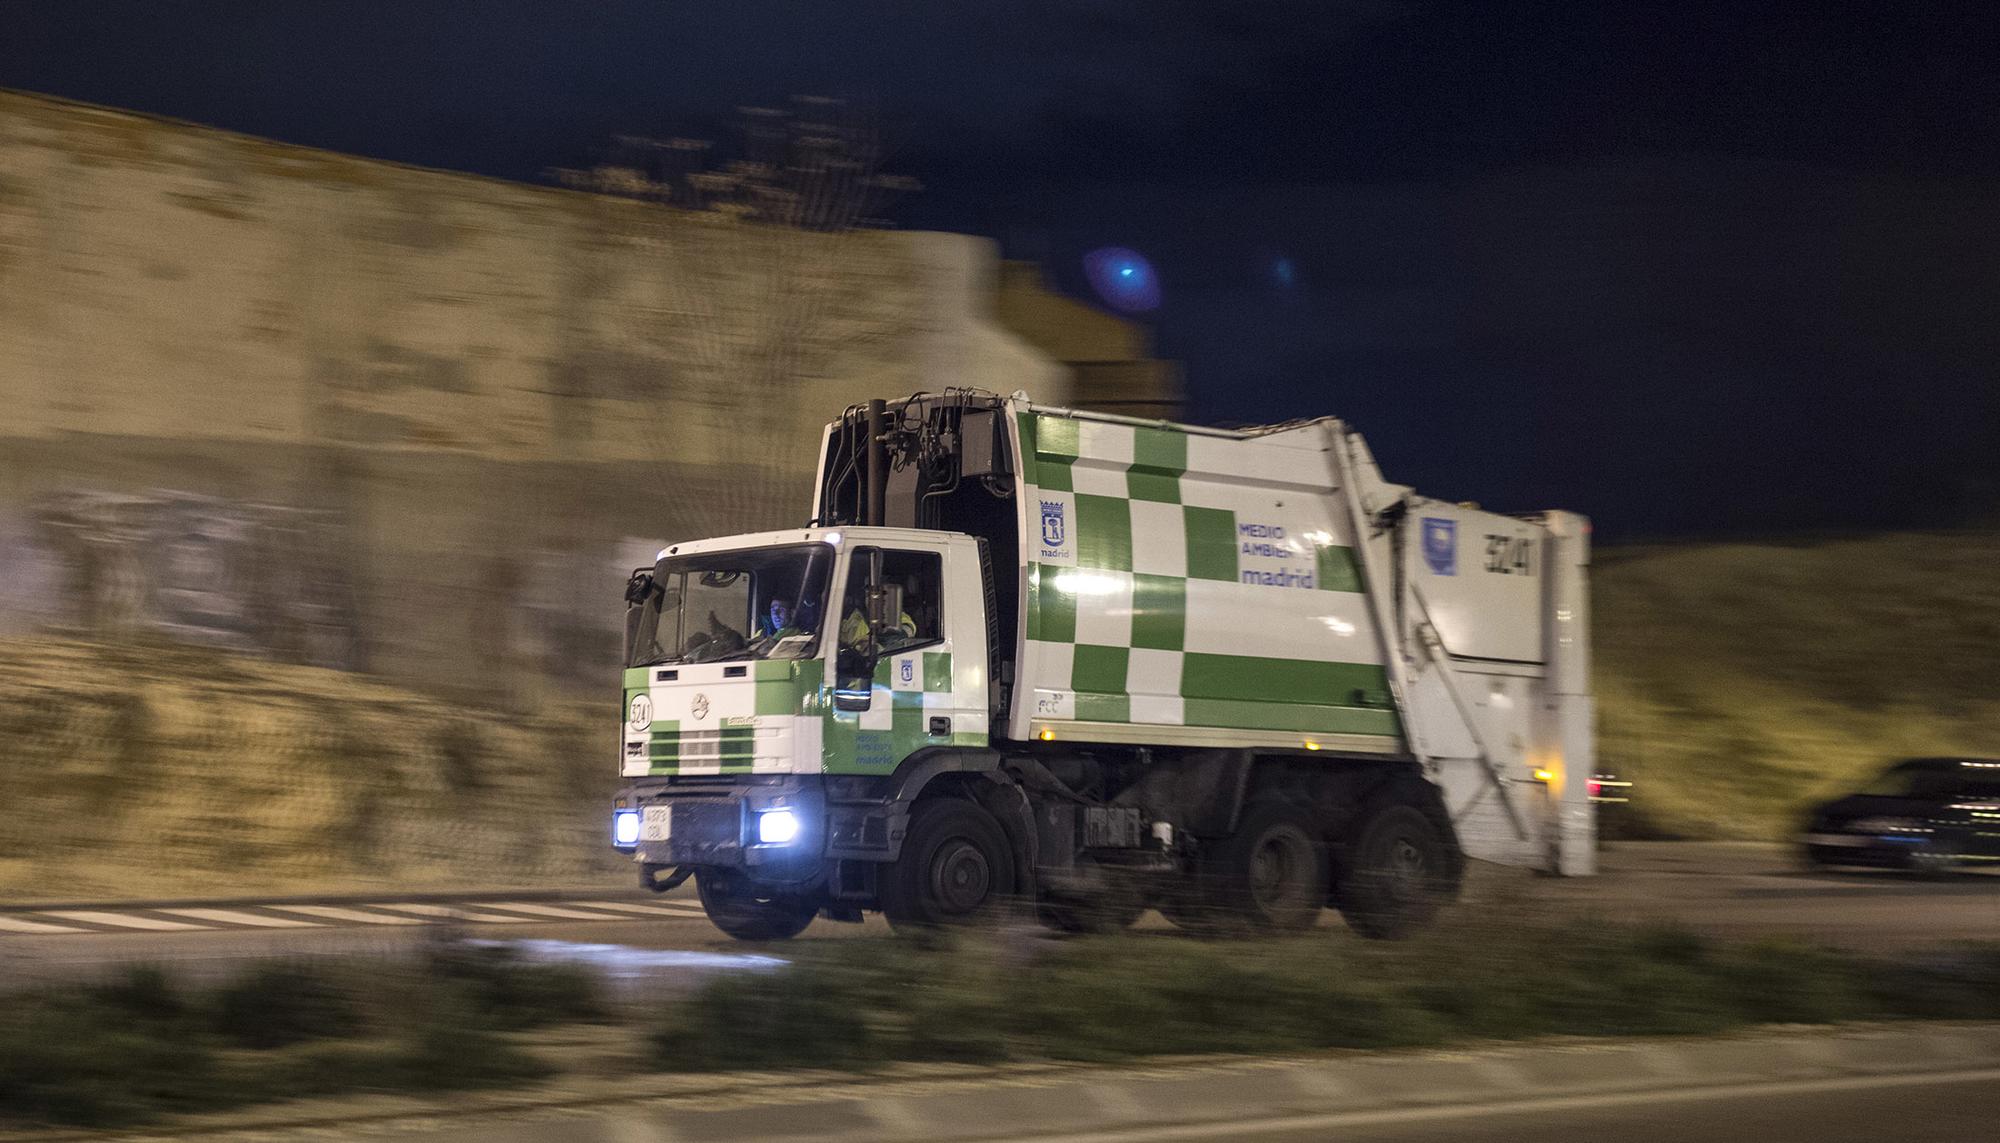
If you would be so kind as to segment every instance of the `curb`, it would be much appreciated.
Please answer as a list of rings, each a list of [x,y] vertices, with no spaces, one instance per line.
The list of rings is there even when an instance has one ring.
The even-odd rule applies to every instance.
[[[1403,1055],[1258,1062],[1234,1066],[1053,1076],[1031,1086],[967,1085],[956,1091],[898,1091],[900,1085],[845,1098],[732,1109],[664,1107],[625,1110],[596,1125],[605,1143],[636,1139],[690,1141],[809,1140],[964,1140],[1113,1131],[1302,1116],[1852,1076],[1959,1071],[2000,1065],[2000,1024],[1893,1029],[1788,1031],[1682,1041],[1591,1041]],[[554,1137],[527,1123],[481,1135],[492,1143],[537,1143]]]
[[[325,1138],[331,1129],[344,1136],[409,1137],[441,1143],[745,1143],[975,1140],[1158,1130],[1318,1116],[1365,1115],[1564,1099],[1626,1096],[1876,1077],[1886,1081],[2000,1068],[2000,1022],[1794,1027],[1688,1039],[1573,1039],[1449,1050],[1305,1057],[1184,1060],[1115,1067],[1046,1065],[1006,1068],[945,1067],[920,1077],[850,1077],[828,1083],[827,1073],[716,1075],[694,1087],[695,1076],[656,1077],[651,1091],[627,1086],[594,1098],[521,1092],[502,1105],[477,1100],[356,1117],[273,1116],[260,1122],[189,1124],[122,1133],[0,1132],[4,1140]]]

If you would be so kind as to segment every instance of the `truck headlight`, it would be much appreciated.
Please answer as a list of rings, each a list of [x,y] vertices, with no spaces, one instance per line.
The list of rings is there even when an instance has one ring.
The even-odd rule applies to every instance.
[[[614,847],[636,847],[640,834],[640,812],[635,809],[615,811],[613,815],[613,829]]]
[[[781,808],[763,812],[758,815],[757,829],[759,842],[765,844],[786,844],[794,840],[799,832],[799,820],[794,810]]]

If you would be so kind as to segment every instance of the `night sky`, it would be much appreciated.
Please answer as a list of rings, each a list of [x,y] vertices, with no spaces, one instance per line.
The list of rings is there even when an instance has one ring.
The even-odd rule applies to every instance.
[[[892,211],[899,225],[987,233],[1084,296],[1083,256],[1105,245],[1139,250],[1157,267],[1163,303],[1147,317],[1161,354],[1186,363],[1192,420],[1250,423],[1335,412],[1363,429],[1391,478],[1507,511],[1559,506],[1590,512],[1608,539],[2000,524],[2000,26],[1986,4],[1394,3],[1383,0],[1068,0],[1058,3],[693,0],[295,2],[8,0],[0,5],[0,83],[344,151],[531,182],[591,160],[614,132],[725,136],[731,108],[808,92],[852,96],[878,105],[895,149],[887,168],[927,187]]]

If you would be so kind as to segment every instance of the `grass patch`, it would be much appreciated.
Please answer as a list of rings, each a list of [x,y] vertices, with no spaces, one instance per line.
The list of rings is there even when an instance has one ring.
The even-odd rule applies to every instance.
[[[508,1084],[545,1075],[549,1067],[512,1041],[512,1032],[599,1017],[603,1010],[594,976],[572,967],[528,964],[503,948],[441,947],[416,963],[318,962],[263,964],[216,988],[187,988],[156,968],[136,968],[106,983],[0,996],[0,1125],[61,1124],[121,1127],[176,1112],[213,1110],[270,1100],[359,1092],[437,1092]]]
[[[1163,1055],[1385,1048],[1539,1036],[1704,1034],[1757,1025],[1906,1018],[2000,1018],[2000,952],[1976,950],[1916,961],[1882,962],[1785,941],[1718,943],[1681,929],[1577,922],[1525,926],[1503,917],[1474,913],[1409,943],[1383,944],[1318,936],[1286,941],[1206,942],[1155,936],[1125,936],[1056,942],[983,938],[945,943],[842,941],[798,948],[795,966],[781,972],[720,978],[671,1010],[649,1035],[655,1066],[680,1070],[798,1067],[864,1068],[891,1061],[1120,1060]]]

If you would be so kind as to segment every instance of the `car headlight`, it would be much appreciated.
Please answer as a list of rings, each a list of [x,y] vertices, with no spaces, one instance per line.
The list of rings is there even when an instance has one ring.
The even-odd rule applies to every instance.
[[[757,830],[759,842],[765,844],[787,844],[797,837],[800,827],[799,819],[792,809],[780,808],[762,812],[758,816]]]
[[[613,832],[614,846],[623,847],[635,847],[639,841],[640,831],[640,812],[635,809],[613,811]]]

